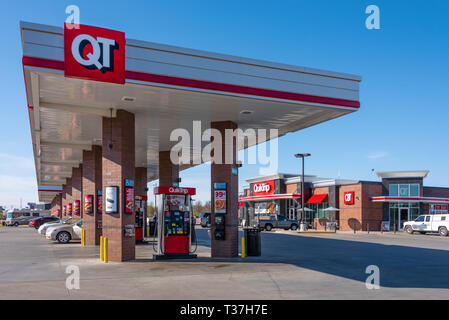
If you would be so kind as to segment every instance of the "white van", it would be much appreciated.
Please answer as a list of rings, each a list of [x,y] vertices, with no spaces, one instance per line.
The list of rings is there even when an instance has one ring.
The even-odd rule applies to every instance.
[[[404,229],[407,233],[411,234],[416,231],[421,233],[434,232],[438,232],[442,236],[447,236],[449,228],[449,214],[435,214],[433,215],[421,215],[417,217],[414,221],[408,221],[404,223]]]

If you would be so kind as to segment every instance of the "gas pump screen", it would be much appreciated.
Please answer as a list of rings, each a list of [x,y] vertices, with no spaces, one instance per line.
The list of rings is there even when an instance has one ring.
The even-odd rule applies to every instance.
[[[189,212],[177,211],[170,211],[165,213],[165,235],[189,235]]]

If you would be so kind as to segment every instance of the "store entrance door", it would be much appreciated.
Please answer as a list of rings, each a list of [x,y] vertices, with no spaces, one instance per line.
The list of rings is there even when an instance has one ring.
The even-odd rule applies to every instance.
[[[398,215],[399,229],[401,231],[403,231],[403,228],[404,222],[409,221],[409,209],[407,208],[400,208],[399,211]]]
[[[291,206],[288,210],[288,219],[291,220],[297,220],[296,211],[296,209],[295,208],[291,208]]]
[[[296,204],[294,200],[292,199],[290,199],[287,201],[288,209],[287,215],[289,220],[297,220],[296,208],[295,204]]]

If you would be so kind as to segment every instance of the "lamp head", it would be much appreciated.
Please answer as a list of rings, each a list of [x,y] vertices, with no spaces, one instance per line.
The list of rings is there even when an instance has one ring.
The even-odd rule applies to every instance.
[[[311,154],[309,153],[305,153],[301,154],[295,154],[295,157],[298,158],[303,158],[311,156]]]

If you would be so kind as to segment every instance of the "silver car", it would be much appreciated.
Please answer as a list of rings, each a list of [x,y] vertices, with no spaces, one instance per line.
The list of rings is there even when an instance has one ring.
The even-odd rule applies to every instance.
[[[48,226],[46,233],[46,239],[51,240],[55,240],[61,243],[67,243],[73,240],[81,240],[82,219],[75,224],[64,224],[52,226]]]
[[[38,229],[38,233],[45,236],[46,234],[47,229],[51,226],[55,226],[63,224],[72,224],[72,217],[68,218],[59,222],[48,222],[41,225]]]

